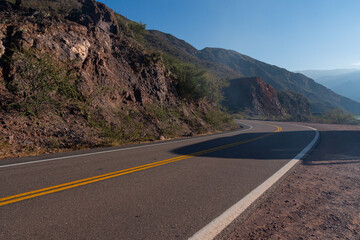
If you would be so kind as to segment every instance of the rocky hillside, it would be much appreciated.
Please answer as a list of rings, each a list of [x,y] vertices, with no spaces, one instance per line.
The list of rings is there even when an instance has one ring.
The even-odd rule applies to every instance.
[[[285,112],[282,107],[280,103],[276,92],[273,87],[266,83],[260,78],[254,77],[248,78],[242,78],[231,80],[228,86],[224,90],[224,98],[223,104],[231,111],[236,113],[239,112],[243,112],[247,114],[253,116],[280,117],[285,117]]]
[[[298,121],[304,121],[308,120],[312,113],[311,105],[307,98],[303,95],[292,91],[278,91],[277,93],[279,101],[282,107],[288,115],[287,117],[291,120]]]
[[[103,4],[92,0],[46,1],[35,1],[29,0],[19,1],[15,4],[8,1],[1,0],[0,5],[0,148],[2,157],[19,155],[32,152],[38,153],[62,149],[90,147],[160,139],[208,132],[233,127],[231,119],[220,111],[216,102],[211,100],[211,95],[194,94],[190,98],[187,90],[198,93],[209,85],[210,78],[207,73],[185,68],[192,81],[201,80],[193,89],[188,79],[183,79],[171,72],[160,55],[144,47],[142,35],[145,27],[137,23],[124,23],[121,18]]]
[[[277,91],[271,86],[258,77],[248,77],[246,78],[242,78],[231,80],[228,85],[224,89],[224,96],[223,105],[230,111],[236,113],[242,113],[248,116],[255,117],[259,117],[271,119],[282,119],[300,121],[307,121],[311,116],[311,105],[306,97],[301,94],[289,91]]]
[[[276,90],[297,92],[309,99],[313,113],[321,113],[333,108],[340,108],[350,112],[360,114],[360,103],[354,101],[339,95],[330,90],[311,79],[299,73],[294,73],[282,68],[262,62],[232,50],[228,50],[219,48],[206,48],[202,50],[197,50],[190,45],[181,40],[177,39],[173,36],[157,31],[149,31],[146,36],[146,40],[150,46],[178,57],[184,60],[189,61],[196,65],[207,69],[219,77],[225,79],[233,79],[241,77],[261,77],[267,83],[274,87]]]

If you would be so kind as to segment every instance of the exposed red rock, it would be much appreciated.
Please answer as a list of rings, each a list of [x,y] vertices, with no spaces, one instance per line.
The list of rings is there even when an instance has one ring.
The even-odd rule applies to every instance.
[[[249,78],[242,78],[231,80],[229,86],[224,90],[225,94],[225,99],[224,103],[227,108],[232,111],[237,112],[244,111],[251,115],[265,116],[272,117],[285,117],[285,112],[282,108],[278,99],[277,93],[274,88],[270,85],[264,82],[261,78],[255,77],[251,77]]]

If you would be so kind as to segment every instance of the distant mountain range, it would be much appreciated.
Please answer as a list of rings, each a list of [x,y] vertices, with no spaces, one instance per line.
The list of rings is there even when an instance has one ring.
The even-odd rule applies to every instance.
[[[301,71],[299,72],[313,79],[317,82],[329,88],[335,92],[344,96],[352,99],[356,101],[360,102],[360,69],[338,69],[336,70],[311,70]]]
[[[189,44],[169,34],[154,30],[149,30],[144,38],[150,46],[161,51],[172,55],[186,62],[190,62],[211,72],[217,76],[227,80],[243,77],[261,77],[264,81],[272,86],[277,90],[286,91],[292,91],[302,94],[308,98],[311,104],[313,113],[320,113],[335,108],[340,108],[353,113],[360,114],[360,103],[340,95],[334,92],[301,73],[297,73],[291,72],[283,68],[268,64],[239,53],[235,51],[218,48],[206,48],[198,50]]]
[[[304,74],[305,75],[315,80],[320,79],[326,77],[334,76],[338,76],[347,74],[355,72],[360,71],[360,69],[333,69],[331,70],[311,70],[295,71],[295,72]]]

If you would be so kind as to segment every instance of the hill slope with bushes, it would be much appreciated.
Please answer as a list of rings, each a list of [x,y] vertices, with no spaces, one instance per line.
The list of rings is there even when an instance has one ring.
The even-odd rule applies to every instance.
[[[101,3],[92,0],[70,1],[38,1],[24,0],[15,4],[10,1],[1,1],[0,8],[0,92],[0,136],[1,156],[20,156],[26,154],[89,147],[117,145],[132,142],[146,141],[199,134],[234,128],[233,121],[227,114],[221,111],[218,103],[220,96],[216,78],[206,71],[196,68],[177,59],[173,60],[164,57],[144,46],[145,25],[126,20]]]

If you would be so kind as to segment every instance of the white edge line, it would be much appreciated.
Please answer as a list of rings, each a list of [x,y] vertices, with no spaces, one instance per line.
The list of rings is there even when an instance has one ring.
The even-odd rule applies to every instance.
[[[317,129],[306,126],[302,126],[313,130],[316,132],[315,136],[311,142],[299,153],[289,162],[285,165],[269,178],[239,201],[232,206],[223,213],[208,224],[188,239],[190,240],[208,240],[213,239],[219,234],[239,216],[259,198],[263,194],[274,184],[279,180],[309,152],[316,143],[319,137],[319,133]]]
[[[240,124],[244,125],[250,128],[241,130],[239,131],[247,131],[253,129],[253,126],[246,124],[241,122]]]
[[[108,153],[116,152],[135,149],[163,145],[167,144],[176,143],[193,140],[200,138],[207,137],[211,137],[211,135],[207,135],[205,136],[201,136],[187,139],[171,141],[167,142],[160,143],[156,143],[139,146],[130,147],[111,150],[101,151],[97,152],[80,154],[61,157],[52,158],[39,160],[25,162],[10,164],[5,165],[1,165],[0,168],[4,168],[17,166],[30,164],[46,162],[60,160],[78,157],[82,157],[101,154]],[[217,134],[213,134],[216,135],[229,135],[237,132],[241,132],[250,130],[253,128],[252,126],[247,124],[242,123],[240,124],[245,125],[249,127],[248,129],[241,129],[234,131],[223,133]]]

